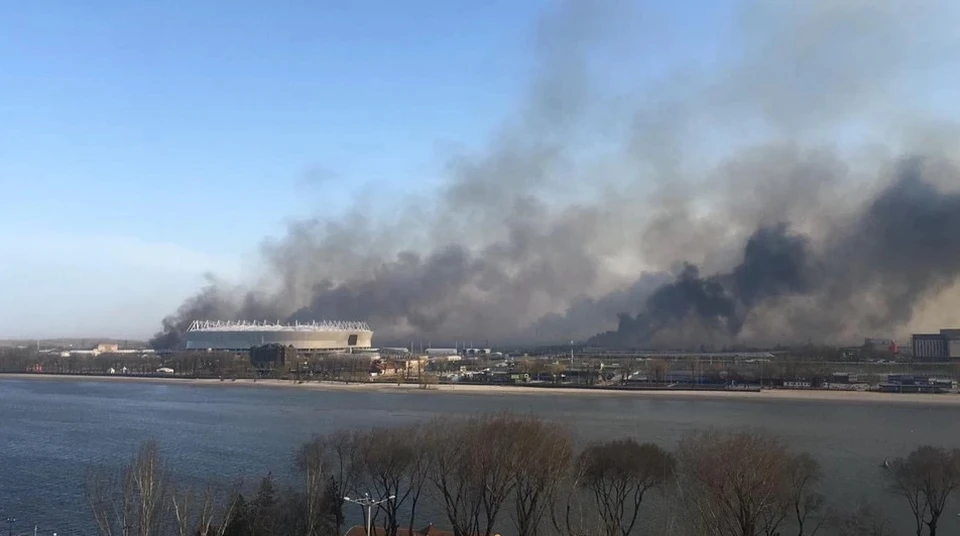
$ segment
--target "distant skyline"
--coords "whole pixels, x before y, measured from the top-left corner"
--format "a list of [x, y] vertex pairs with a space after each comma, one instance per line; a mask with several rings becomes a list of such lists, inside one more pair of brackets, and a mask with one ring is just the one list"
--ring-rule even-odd
[[[0, 338], [107, 337], [145, 339], [159, 329], [161, 318], [204, 285], [207, 273], [236, 283], [258, 275], [258, 249], [264, 238], [283, 235], [287, 222], [315, 214], [326, 217], [340, 213], [373, 190], [390, 192], [371, 197], [370, 211], [389, 210], [393, 196], [430, 191], [443, 181], [445, 157], [458, 150], [478, 150], [515, 113], [532, 78], [536, 30], [548, 0], [472, 3], [425, 0], [399, 3], [360, 1], [337, 5], [296, 0], [269, 6], [261, 2], [139, 4], [106, 0], [90, 3], [52, 1], [0, 5], [0, 185], [3, 203], [0, 215]], [[702, 68], [744, 52], [733, 30], [734, 0], [698, 5], [657, 0], [643, 6], [668, 26], [637, 28], [638, 34], [655, 30], [659, 46], [619, 61], [611, 72], [640, 83], [666, 76], [692, 62]], [[920, 70], [904, 83], [904, 94], [918, 95], [917, 109], [934, 117], [956, 117], [957, 103], [936, 73]], [[835, 137], [856, 136], [860, 124]], [[927, 92], [909, 93], [916, 84]]]

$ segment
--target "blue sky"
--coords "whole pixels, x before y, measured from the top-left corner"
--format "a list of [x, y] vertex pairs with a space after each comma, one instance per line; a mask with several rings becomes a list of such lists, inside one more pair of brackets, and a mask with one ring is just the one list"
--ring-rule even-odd
[[0, 182], [4, 202], [0, 215], [0, 244], [8, 261], [0, 264], [0, 337], [95, 336], [145, 337], [157, 329], [160, 318], [202, 285], [207, 271], [236, 279], [256, 270], [256, 249], [263, 237], [281, 235], [287, 220], [317, 212], [331, 213], [346, 205], [354, 193], [377, 183], [402, 190], [426, 190], [441, 180], [443, 148], [481, 146], [519, 103], [530, 81], [535, 30], [547, 0], [459, 2], [441, 0], [326, 2], [130, 2], [114, 0], [0, 3]]
[[[372, 183], [398, 190], [428, 190], [442, 179], [443, 153], [449, 146], [479, 148], [517, 108], [531, 80], [535, 31], [548, 0], [457, 2], [446, 0], [319, 2], [314, 1], [132, 2], [119, 0], [0, 2], [0, 244], [6, 260], [0, 264], [0, 337], [95, 336], [146, 337], [158, 328], [160, 318], [203, 285], [206, 271], [237, 280], [256, 270], [256, 248], [265, 236], [280, 236], [289, 220], [315, 213], [335, 213]], [[675, 23], [669, 29], [646, 27], [657, 47], [621, 65], [629, 76], [652, 76], [693, 55], [711, 52], [729, 26], [727, 3], [690, 4], [661, 0], [646, 5]]]
[[0, 184], [3, 190], [0, 243], [8, 260], [0, 270], [0, 336], [101, 335], [144, 336], [156, 329], [160, 317], [203, 283], [202, 274], [209, 269], [232, 277], [254, 262], [257, 244], [265, 235], [281, 235], [285, 221], [318, 210], [331, 211], [369, 183], [393, 183], [402, 188], [423, 188], [436, 181], [441, 167], [436, 155], [441, 144], [476, 145], [492, 130], [524, 89], [532, 29], [541, 6], [538, 2], [277, 2], [157, 2], [48, 2], [0, 3]]

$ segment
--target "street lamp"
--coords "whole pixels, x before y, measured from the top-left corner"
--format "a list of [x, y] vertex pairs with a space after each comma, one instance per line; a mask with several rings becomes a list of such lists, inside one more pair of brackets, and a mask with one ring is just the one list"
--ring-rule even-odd
[[6, 520], [6, 521], [8, 525], [8, 536], [12, 536], [12, 529], [13, 523], [15, 523], [17, 518], [9, 517]]
[[371, 536], [372, 524], [372, 510], [373, 506], [378, 506], [384, 503], [395, 499], [395, 495], [391, 495], [384, 499], [379, 500], [375, 500], [370, 497], [369, 493], [365, 493], [363, 498], [353, 499], [345, 495], [343, 499], [348, 502], [354, 503], [366, 508], [366, 532], [367, 536]]

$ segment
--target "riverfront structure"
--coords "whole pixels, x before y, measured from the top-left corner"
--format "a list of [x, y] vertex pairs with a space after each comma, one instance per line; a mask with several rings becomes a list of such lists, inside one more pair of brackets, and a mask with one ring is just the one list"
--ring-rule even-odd
[[913, 334], [912, 339], [913, 351], [915, 359], [960, 359], [960, 329], [942, 329], [938, 334]]
[[276, 323], [236, 321], [198, 321], [193, 322], [186, 332], [186, 348], [233, 351], [246, 351], [253, 347], [268, 345], [292, 346], [299, 352], [351, 352], [356, 349], [371, 349], [373, 332], [365, 322], [333, 321], [288, 324]]

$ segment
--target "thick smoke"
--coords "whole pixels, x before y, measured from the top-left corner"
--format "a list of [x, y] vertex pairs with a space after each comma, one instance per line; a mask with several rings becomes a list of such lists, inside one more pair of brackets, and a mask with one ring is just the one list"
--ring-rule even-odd
[[809, 339], [837, 341], [871, 333], [888, 333], [909, 323], [922, 299], [942, 292], [957, 281], [960, 271], [960, 193], [946, 192], [937, 187], [931, 175], [960, 186], [960, 171], [940, 162], [911, 158], [897, 163], [893, 180], [850, 219], [829, 228], [830, 235], [816, 251], [805, 236], [791, 233], [786, 223], [760, 228], [745, 242], [742, 261], [731, 271], [702, 277], [696, 265], [685, 264], [675, 280], [655, 290], [637, 316], [621, 314], [618, 329], [592, 338], [594, 345], [639, 346], [689, 344], [705, 341], [732, 345], [739, 341], [747, 325], [752, 332], [746, 340], [768, 343]]
[[729, 273], [702, 277], [697, 266], [685, 263], [674, 281], [659, 287], [646, 301], [646, 310], [634, 317], [621, 313], [618, 329], [614, 332], [604, 333], [592, 339], [591, 343], [607, 346], [642, 346], [678, 340], [672, 331], [692, 323], [708, 337], [727, 334], [734, 338], [740, 333], [749, 314], [758, 305], [781, 296], [807, 294], [813, 290], [821, 276], [815, 268], [807, 239], [802, 236], [790, 234], [786, 224], [779, 224], [773, 227], [761, 227], [746, 242], [742, 261]]
[[678, 46], [676, 70], [660, 73], [655, 61], [670, 44], [670, 22], [614, 2], [564, 2], [546, 15], [537, 35], [537, 61], [528, 98], [483, 152], [450, 158], [448, 179], [435, 194], [390, 203], [401, 216], [391, 219], [368, 209], [370, 198], [342, 219], [316, 218], [292, 223], [286, 235], [263, 244], [264, 278], [244, 291], [214, 282], [167, 319], [155, 345], [174, 346], [190, 321], [197, 318], [307, 320], [337, 318], [370, 321], [380, 344], [431, 341], [563, 342], [578, 338], [615, 346], [686, 346], [846, 340], [905, 329], [924, 306], [957, 281], [960, 270], [960, 199], [950, 188], [960, 184], [960, 175], [946, 157], [958, 138], [946, 119], [931, 128], [920, 112], [904, 105], [902, 81], [958, 41], [943, 3], [918, 3], [815, 0], [807, 2], [744, 2], [726, 41], [705, 44], [688, 58]]

